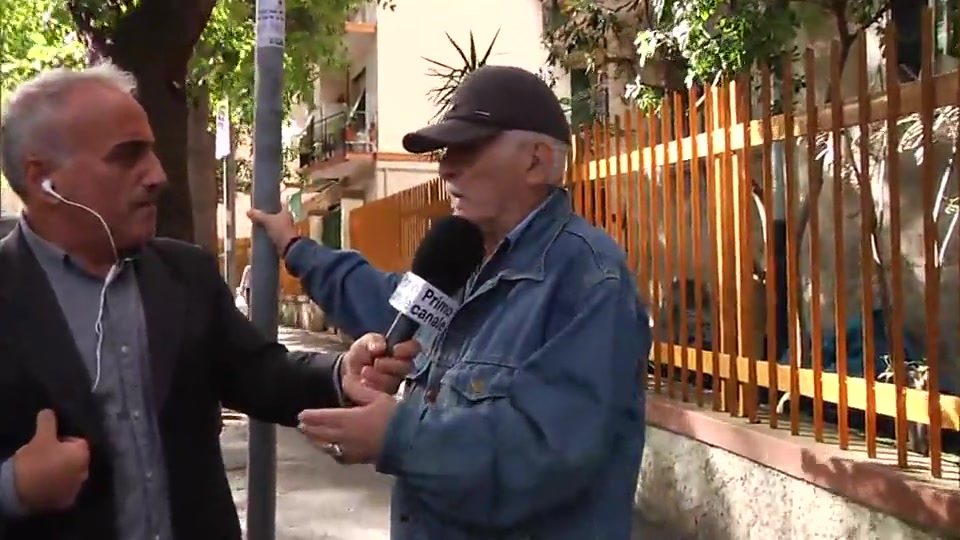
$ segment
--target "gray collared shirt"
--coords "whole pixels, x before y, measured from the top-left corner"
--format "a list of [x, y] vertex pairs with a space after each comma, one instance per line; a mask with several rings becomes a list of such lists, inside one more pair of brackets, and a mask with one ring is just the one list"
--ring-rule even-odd
[[[28, 245], [36, 257], [54, 291], [81, 358], [89, 373], [91, 387], [101, 408], [112, 457], [119, 538], [123, 540], [173, 540], [166, 480], [166, 472], [157, 415], [152, 404], [148, 343], [145, 318], [136, 276], [129, 261], [123, 263], [115, 279], [104, 288], [104, 280], [86, 273], [63, 250], [38, 237], [22, 219], [20, 226]], [[3, 463], [0, 476], [0, 507], [8, 514], [22, 513], [13, 484], [12, 460]], [[98, 360], [98, 343], [97, 320], [102, 301], [102, 351]]]

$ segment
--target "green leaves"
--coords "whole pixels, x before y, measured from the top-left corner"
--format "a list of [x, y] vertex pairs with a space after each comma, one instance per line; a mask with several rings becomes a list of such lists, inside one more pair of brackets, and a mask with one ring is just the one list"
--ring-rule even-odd
[[[254, 2], [247, 0], [219, 0], [205, 29], [191, 62], [191, 83], [196, 86], [206, 86], [215, 101], [228, 96], [231, 102], [233, 121], [240, 127], [252, 125], [255, 63], [255, 13]], [[344, 24], [351, 12], [366, 3], [359, 0], [287, 0], [284, 103], [286, 110], [302, 97], [309, 99], [321, 69], [337, 65], [343, 58]]]
[[[806, 0], [802, 2], [774, 0], [628, 0], [612, 4], [601, 0], [570, 0], [557, 7], [557, 0], [543, 0], [544, 8], [555, 12], [544, 36], [551, 64], [569, 67], [584, 67], [599, 73], [612, 66], [619, 76], [634, 77], [634, 83], [628, 86], [626, 97], [644, 107], [656, 103], [664, 91], [681, 91], [693, 86], [711, 84], [747, 73], [760, 62], [770, 64], [775, 77], [780, 75], [781, 58], [786, 54], [796, 54], [795, 45], [798, 30], [803, 26], [816, 31], [833, 20], [851, 24], [835, 30], [843, 33], [856, 32], [878, 21], [888, 4], [887, 0]], [[634, 51], [624, 50], [623, 44], [633, 40]], [[796, 86], [804, 84], [798, 73], [792, 82]]]
[[72, 28], [72, 21], [62, 2], [54, 0], [34, 0], [30, 2], [20, 2], [16, 0], [1, 0], [0, 5], [0, 93], [5, 94], [40, 70], [58, 66], [73, 66], [82, 65], [85, 58], [86, 48]]
[[[88, 49], [79, 36], [86, 35], [96, 40], [108, 40], [114, 24], [131, 11], [138, 8], [142, 0], [0, 0], [0, 91], [7, 92], [39, 71], [52, 67], [84, 65]], [[233, 105], [233, 120], [241, 129], [252, 124], [255, 59], [255, 3], [251, 0], [218, 0], [190, 62], [189, 79], [191, 91], [208, 90], [214, 101], [227, 97]], [[363, 0], [287, 0], [287, 34], [286, 38], [284, 103], [287, 108], [303, 96], [311, 96], [313, 85], [322, 67], [335, 65], [342, 59], [344, 24], [352, 11], [366, 4]], [[387, 9], [394, 9], [392, 0], [378, 0]]]
[[438, 108], [432, 120], [435, 120], [442, 116], [450, 107], [453, 94], [466, 76], [487, 64], [499, 35], [501, 29], [498, 29], [482, 55], [478, 55], [477, 48], [473, 32], [469, 31], [469, 47], [467, 53], [449, 34], [445, 32], [446, 37], [460, 58], [460, 65], [455, 67], [433, 59], [421, 57], [433, 67], [428, 69], [427, 75], [441, 80], [437, 86], [428, 91], [428, 96]]

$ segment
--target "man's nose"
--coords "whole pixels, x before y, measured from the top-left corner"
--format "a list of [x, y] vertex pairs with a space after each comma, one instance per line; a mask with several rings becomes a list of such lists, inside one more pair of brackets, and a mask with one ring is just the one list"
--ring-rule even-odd
[[153, 157], [149, 172], [144, 179], [144, 186], [149, 189], [155, 190], [164, 188], [168, 184], [168, 180], [164, 170], [158, 158], [154, 154]]

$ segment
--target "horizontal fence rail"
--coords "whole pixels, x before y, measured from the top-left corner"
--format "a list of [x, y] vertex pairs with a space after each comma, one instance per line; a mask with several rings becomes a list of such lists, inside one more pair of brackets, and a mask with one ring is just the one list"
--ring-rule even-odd
[[[809, 430], [816, 441], [834, 443], [843, 449], [862, 448], [873, 459], [888, 449], [901, 469], [924, 467], [933, 478], [956, 480], [960, 438], [960, 251], [957, 125], [960, 114], [960, 71], [934, 74], [931, 13], [923, 18], [923, 62], [917, 80], [902, 83], [892, 27], [882, 36], [887, 53], [881, 66], [869, 67], [866, 40], [860, 39], [847, 54], [834, 42], [826, 61], [807, 48], [798, 60], [788, 56], [781, 66], [761, 66], [745, 79], [665, 97], [658, 112], [631, 111], [576, 134], [568, 168], [568, 185], [577, 213], [612, 236], [623, 248], [655, 322], [655, 342], [648, 365], [652, 391], [798, 435]], [[433, 219], [450, 213], [449, 201], [438, 179], [355, 209], [351, 215], [351, 243], [381, 269], [407, 270], [415, 247]], [[780, 72], [786, 81], [802, 73], [808, 91], [777, 83], [770, 72]], [[888, 84], [870, 85], [878, 71]]]

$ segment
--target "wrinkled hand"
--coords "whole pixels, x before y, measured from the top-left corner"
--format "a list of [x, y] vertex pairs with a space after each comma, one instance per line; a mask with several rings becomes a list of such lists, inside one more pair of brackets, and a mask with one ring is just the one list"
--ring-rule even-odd
[[61, 510], [71, 507], [88, 476], [90, 456], [87, 442], [79, 438], [59, 439], [57, 433], [57, 418], [52, 410], [46, 409], [39, 412], [37, 416], [37, 425], [34, 437], [14, 454], [14, 476], [17, 495], [21, 504], [31, 513]]
[[254, 224], [262, 226], [273, 243], [279, 255], [283, 256], [283, 251], [292, 239], [298, 236], [294, 220], [292, 214], [285, 208], [274, 214], [267, 213], [260, 210], [252, 208], [246, 212], [248, 217]]
[[397, 392], [401, 381], [412, 369], [413, 359], [419, 352], [419, 345], [414, 339], [394, 346], [393, 357], [385, 357], [387, 347], [385, 337], [373, 333], [365, 335], [354, 342], [341, 363], [341, 373], [343, 389], [348, 398], [357, 403], [356, 395], [362, 386], [392, 395]]
[[323, 445], [338, 444], [344, 454], [337, 460], [344, 464], [374, 463], [380, 455], [385, 434], [397, 406], [397, 402], [392, 396], [368, 387], [359, 386], [352, 398], [359, 405], [352, 408], [303, 410], [299, 416], [299, 428], [311, 442], [326, 450]]

